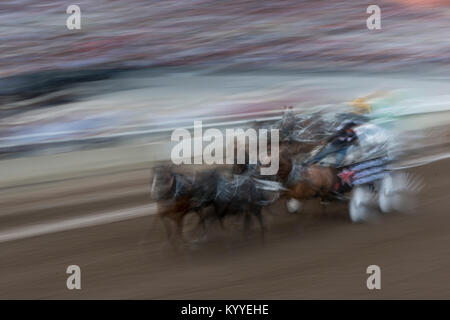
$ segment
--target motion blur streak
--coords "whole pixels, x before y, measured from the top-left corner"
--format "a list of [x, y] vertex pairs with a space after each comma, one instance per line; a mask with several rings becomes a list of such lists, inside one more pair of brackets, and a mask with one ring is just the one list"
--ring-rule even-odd
[[[383, 0], [375, 2], [381, 9], [381, 30], [367, 30], [367, 1], [234, 0], [230, 1], [187, 0], [143, 1], [77, 0], [82, 13], [81, 30], [67, 30], [66, 3], [44, 0], [19, 0], [0, 3], [1, 32], [0, 37], [0, 298], [64, 299], [93, 298], [179, 299], [194, 298], [262, 299], [333, 298], [450, 298], [449, 195], [450, 100], [450, 3], [443, 0]], [[163, 206], [150, 195], [154, 167], [168, 162], [173, 145], [169, 137], [175, 128], [190, 128], [197, 119], [207, 128], [270, 126], [285, 121], [287, 107], [298, 117], [317, 115], [333, 124], [338, 114], [351, 114], [364, 109], [372, 125], [389, 132], [389, 170], [406, 172], [421, 178], [424, 186], [404, 214], [380, 214], [374, 223], [351, 223], [346, 193], [342, 202], [301, 200], [301, 213], [289, 214], [282, 198], [262, 211], [267, 232], [262, 245], [256, 224], [243, 240], [240, 216], [224, 218], [224, 228], [208, 219], [204, 238], [198, 236], [198, 218], [194, 213], [186, 218], [184, 233], [186, 244], [177, 247], [167, 241], [166, 229], [156, 215]], [[65, 269], [74, 263], [82, 269], [82, 291], [67, 291]], [[382, 290], [369, 291], [366, 287], [366, 267], [373, 264], [381, 266]], [[206, 169], [201, 166], [176, 168], [187, 176]], [[315, 150], [306, 152], [299, 161], [308, 160]]]
[[35, 225], [27, 227], [19, 228], [0, 233], [0, 242], [3, 242], [21, 239], [63, 231], [109, 223], [155, 214], [154, 205], [152, 206], [142, 206], [125, 210], [120, 210], [113, 212], [109, 212], [86, 217], [73, 218], [73, 219], [51, 222], [47, 222], [40, 225]]

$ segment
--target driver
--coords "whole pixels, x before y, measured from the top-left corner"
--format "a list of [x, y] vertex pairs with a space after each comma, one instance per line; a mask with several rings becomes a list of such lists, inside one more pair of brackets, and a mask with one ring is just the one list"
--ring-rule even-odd
[[327, 140], [327, 144], [325, 148], [321, 151], [309, 161], [309, 164], [315, 163], [319, 161], [327, 156], [331, 154], [336, 154], [335, 167], [339, 167], [342, 163], [347, 153], [348, 148], [353, 144], [358, 144], [358, 137], [353, 129], [357, 124], [352, 121], [349, 122], [345, 123], [342, 127], [337, 133]]

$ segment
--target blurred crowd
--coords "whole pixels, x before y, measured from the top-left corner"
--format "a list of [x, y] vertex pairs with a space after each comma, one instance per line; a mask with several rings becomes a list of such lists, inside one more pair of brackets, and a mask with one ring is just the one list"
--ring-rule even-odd
[[381, 7], [382, 30], [372, 31], [366, 28], [368, 2], [363, 0], [349, 1], [300, 1], [292, 0], [270, 1], [245, 0], [221, 1], [187, 0], [147, 1], [143, 0], [117, 1], [98, 0], [94, 1], [82, 0], [75, 2], [81, 7], [81, 30], [67, 30], [65, 22], [68, 16], [65, 12], [67, 4], [50, 0], [17, 0], [1, 3], [0, 18], [2, 26], [0, 46], [0, 77], [39, 70], [56, 69], [66, 69], [113, 64], [122, 66], [195, 65], [218, 67], [267, 66], [321, 70], [338, 69], [352, 69], [376, 71], [407, 70], [420, 64], [449, 68], [450, 48], [449, 31], [450, 6], [448, 1], [425, 0], [419, 1], [382, 0], [375, 3]]

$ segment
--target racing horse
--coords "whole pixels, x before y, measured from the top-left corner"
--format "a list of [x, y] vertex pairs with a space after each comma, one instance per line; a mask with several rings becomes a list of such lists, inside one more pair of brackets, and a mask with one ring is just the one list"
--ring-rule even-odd
[[[256, 218], [261, 228], [261, 235], [264, 240], [264, 225], [262, 211], [263, 207], [269, 205], [278, 199], [279, 191], [284, 188], [279, 183], [272, 181], [265, 181], [254, 177], [257, 170], [256, 166], [251, 166], [242, 174], [226, 174], [215, 168], [197, 173], [194, 177], [179, 173], [175, 173], [171, 165], [153, 168], [153, 177], [151, 187], [151, 195], [158, 205], [158, 216], [163, 221], [169, 241], [175, 244], [183, 240], [183, 220], [190, 213], [196, 213], [199, 218], [199, 224], [206, 235], [207, 222], [218, 219], [223, 229], [223, 220], [230, 216], [244, 216], [243, 232], [246, 236], [249, 230], [252, 216]], [[176, 228], [174, 234], [170, 225], [170, 220], [174, 223]], [[206, 208], [213, 208], [207, 212]]]
[[264, 241], [265, 228], [263, 216], [262, 212], [263, 208], [272, 204], [278, 199], [282, 191], [285, 190], [281, 184], [275, 181], [265, 180], [257, 178], [257, 166], [249, 166], [248, 170], [243, 174], [239, 175], [235, 174], [230, 177], [223, 175], [218, 178], [216, 197], [213, 202], [215, 210], [215, 216], [223, 226], [222, 222], [225, 217], [236, 215], [241, 215], [244, 219], [243, 230], [244, 236], [247, 236], [249, 230], [252, 217], [256, 218], [260, 227], [262, 240]]
[[308, 166], [294, 161], [286, 183], [287, 192], [285, 192], [284, 197], [288, 199], [286, 206], [291, 213], [299, 210], [300, 202], [304, 200], [319, 198], [322, 202], [334, 199], [334, 197], [340, 185], [336, 169], [332, 167], [325, 167], [315, 164]]
[[[169, 241], [175, 243], [183, 240], [183, 226], [184, 218], [190, 213], [196, 213], [199, 217], [199, 224], [203, 224], [205, 221], [203, 214], [203, 209], [211, 205], [213, 202], [215, 195], [217, 176], [216, 170], [212, 170], [205, 172], [197, 173], [191, 176], [180, 173], [176, 173], [171, 165], [167, 165], [153, 168], [151, 186], [151, 198], [157, 202], [157, 213], [159, 218], [163, 221]], [[176, 229], [173, 235], [170, 221], [174, 222]]]

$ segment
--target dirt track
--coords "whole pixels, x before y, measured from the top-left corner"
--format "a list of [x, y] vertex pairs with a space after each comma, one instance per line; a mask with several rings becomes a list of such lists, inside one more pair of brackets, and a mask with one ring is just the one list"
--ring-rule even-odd
[[[261, 245], [257, 233], [247, 242], [215, 232], [211, 232], [211, 241], [196, 250], [176, 252], [165, 243], [162, 226], [158, 225], [151, 229], [154, 216], [144, 217], [0, 243], [0, 298], [76, 299], [80, 298], [173, 299], [185, 298], [202, 299], [250, 299], [355, 298], [360, 299], [395, 298], [450, 298], [450, 246], [448, 207], [450, 202], [448, 198], [449, 161], [445, 160], [414, 170], [426, 178], [427, 188], [420, 197], [420, 204], [412, 215], [388, 217], [374, 225], [353, 225], [347, 219], [344, 206], [330, 207], [323, 214], [311, 204], [306, 207], [307, 214], [292, 216], [282, 213], [277, 216], [268, 214], [269, 230], [266, 245]], [[83, 205], [69, 205], [32, 211], [25, 213], [2, 217], [2, 226], [14, 225], [19, 216], [30, 224], [40, 217], [48, 217], [58, 210], [65, 210], [64, 216], [70, 217], [102, 209], [111, 210], [147, 203], [145, 170], [119, 175], [115, 178], [124, 179], [124, 175], [129, 178], [121, 187], [139, 189], [135, 194]], [[82, 291], [69, 291], [66, 287], [66, 267], [72, 264], [80, 265], [82, 272]], [[372, 264], [380, 265], [382, 273], [382, 290], [370, 292], [366, 287], [366, 267]], [[97, 183], [115, 182], [111, 177], [94, 178]], [[111, 192], [106, 185], [95, 189]], [[29, 198], [22, 205], [25, 211]], [[72, 197], [87, 197], [82, 193]]]

